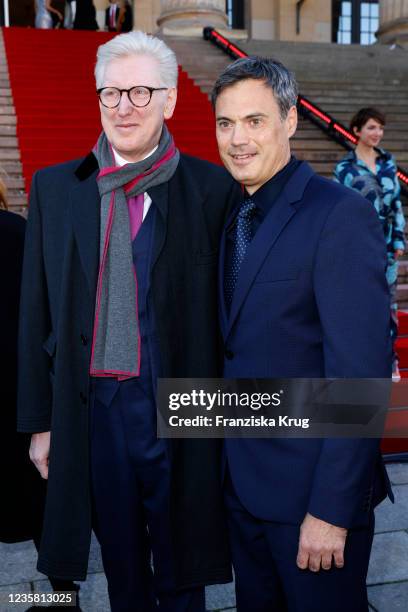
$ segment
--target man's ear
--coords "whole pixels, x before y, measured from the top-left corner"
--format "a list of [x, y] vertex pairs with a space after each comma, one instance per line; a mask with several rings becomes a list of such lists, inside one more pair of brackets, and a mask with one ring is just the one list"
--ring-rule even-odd
[[298, 119], [298, 115], [296, 106], [292, 106], [289, 110], [285, 120], [287, 125], [288, 137], [290, 138], [295, 134], [297, 127]]
[[167, 94], [167, 98], [164, 109], [164, 119], [168, 120], [172, 117], [176, 105], [177, 97], [177, 89], [174, 87], [168, 90]]

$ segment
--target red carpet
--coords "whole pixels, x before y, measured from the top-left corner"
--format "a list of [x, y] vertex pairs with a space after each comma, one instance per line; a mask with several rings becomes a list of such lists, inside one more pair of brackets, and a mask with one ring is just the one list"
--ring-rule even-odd
[[[99, 110], [93, 74], [97, 47], [111, 38], [111, 34], [79, 31], [39, 30], [27, 28], [3, 28], [3, 32], [12, 90], [17, 116], [17, 135], [19, 140], [26, 190], [29, 191], [33, 172], [42, 167], [82, 156], [88, 153], [95, 143], [100, 130]], [[174, 117], [167, 123], [174, 136], [176, 144], [181, 151], [219, 163], [219, 159], [214, 134], [214, 122], [208, 97], [202, 93], [185, 72], [180, 71], [179, 88], [179, 97]]]
[[[26, 28], [4, 28], [3, 33], [17, 118], [17, 130], [27, 191], [30, 185], [33, 172], [42, 167], [82, 156], [88, 153], [95, 143], [100, 130], [99, 109], [95, 91], [93, 72], [97, 47], [111, 38], [111, 34], [84, 32], [38, 30]], [[179, 96], [175, 114], [169, 125], [179, 150], [218, 163], [219, 159], [214, 136], [214, 122], [209, 101], [184, 71], [180, 71]], [[393, 404], [407, 407], [405, 411], [390, 414], [387, 425], [387, 431], [397, 434], [402, 422], [408, 425], [408, 385], [403, 382], [393, 386]], [[398, 346], [403, 376], [408, 376], [408, 314], [400, 313], [400, 336]], [[388, 452], [408, 451], [408, 439], [394, 439], [383, 440], [383, 451]]]
[[388, 436], [395, 435], [401, 435], [401, 431], [404, 431], [405, 438], [385, 438], [382, 443], [382, 450], [387, 453], [408, 452], [408, 313], [400, 311], [398, 315], [399, 323], [399, 335], [396, 346], [400, 362], [400, 368], [402, 377], [402, 381], [397, 384], [393, 384], [392, 391], [392, 406], [399, 410], [388, 414], [386, 431]]

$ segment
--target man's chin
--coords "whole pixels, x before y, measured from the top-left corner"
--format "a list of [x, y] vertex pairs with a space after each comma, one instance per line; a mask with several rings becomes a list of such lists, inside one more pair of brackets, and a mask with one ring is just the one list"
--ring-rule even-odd
[[241, 183], [246, 186], [247, 185], [251, 185], [252, 181], [250, 173], [243, 168], [229, 167], [231, 168], [227, 168], [235, 180]]

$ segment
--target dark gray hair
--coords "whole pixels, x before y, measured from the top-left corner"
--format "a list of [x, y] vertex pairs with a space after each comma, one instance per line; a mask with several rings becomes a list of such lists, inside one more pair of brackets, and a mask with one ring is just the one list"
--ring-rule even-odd
[[281, 63], [273, 59], [256, 56], [248, 56], [250, 57], [241, 58], [228, 65], [218, 78], [212, 90], [211, 99], [214, 108], [218, 97], [222, 91], [240, 81], [248, 79], [260, 80], [265, 82], [265, 85], [271, 89], [279, 107], [282, 120], [285, 119], [290, 108], [296, 104], [298, 93], [298, 87], [294, 74]]
[[104, 76], [107, 65], [111, 61], [120, 58], [135, 55], [148, 55], [157, 60], [161, 81], [160, 85], [167, 87], [177, 87], [178, 69], [177, 59], [173, 51], [161, 40], [156, 37], [147, 34], [141, 31], [133, 31], [116, 36], [108, 42], [100, 46], [97, 51], [97, 60], [95, 68], [95, 75], [97, 88], [104, 87]]

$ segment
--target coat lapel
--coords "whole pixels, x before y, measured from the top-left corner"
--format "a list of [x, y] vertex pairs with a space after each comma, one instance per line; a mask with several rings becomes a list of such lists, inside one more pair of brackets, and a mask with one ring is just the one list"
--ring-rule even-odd
[[152, 257], [152, 267], [154, 266], [161, 252], [164, 245], [166, 234], [168, 210], [168, 195], [169, 183], [164, 183], [153, 187], [148, 190], [148, 194], [152, 200], [153, 204], [157, 207], [158, 213], [155, 220], [155, 227], [153, 248]]
[[[297, 210], [294, 204], [302, 198], [305, 187], [314, 173], [307, 163], [302, 163], [292, 177], [279, 196], [259, 228], [254, 238], [250, 244], [240, 270], [231, 306], [230, 315], [226, 327], [225, 340], [232, 328], [241, 307], [255, 279], [258, 272], [266, 257], [278, 238], [280, 234]], [[223, 278], [223, 268], [221, 272]]]
[[96, 180], [98, 165], [96, 159], [92, 153], [85, 158], [75, 173], [80, 182], [72, 190], [70, 195], [72, 220], [74, 232], [76, 238], [81, 261], [87, 280], [91, 294], [95, 293], [97, 282], [97, 278], [99, 263], [100, 223], [100, 197]]

